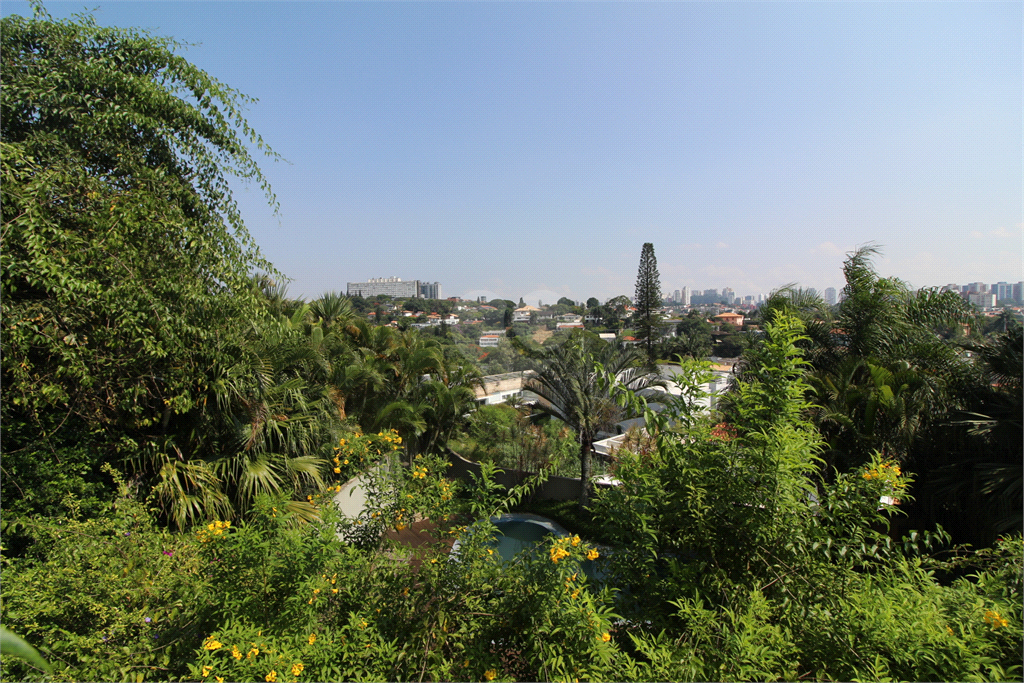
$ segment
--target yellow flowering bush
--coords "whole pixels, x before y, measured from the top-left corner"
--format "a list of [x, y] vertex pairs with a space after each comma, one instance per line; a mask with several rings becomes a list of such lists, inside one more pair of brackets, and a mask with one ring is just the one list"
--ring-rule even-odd
[[204, 527], [197, 529], [196, 534], [197, 539], [203, 543], [207, 543], [213, 540], [224, 537], [231, 529], [231, 522], [215, 520], [209, 523]]

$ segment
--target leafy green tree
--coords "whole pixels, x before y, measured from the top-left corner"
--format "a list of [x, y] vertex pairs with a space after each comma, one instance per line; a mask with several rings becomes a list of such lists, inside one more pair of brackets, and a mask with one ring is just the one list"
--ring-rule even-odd
[[662, 301], [660, 286], [660, 277], [652, 243], [644, 243], [642, 250], [636, 284], [634, 303], [636, 310], [633, 319], [633, 325], [637, 332], [637, 337], [647, 354], [648, 363], [653, 365], [655, 358], [654, 348], [660, 323], [658, 311], [661, 307]]
[[657, 374], [644, 367], [642, 355], [634, 349], [620, 349], [603, 341], [589, 333], [576, 331], [561, 345], [528, 352], [535, 362], [537, 375], [528, 382], [527, 387], [541, 398], [538, 409], [562, 421], [576, 432], [579, 440], [580, 473], [583, 484], [580, 501], [581, 509], [587, 506], [592, 490], [591, 478], [593, 441], [599, 429], [610, 427], [620, 414], [607, 386], [601, 380], [607, 374], [616, 378], [621, 386], [631, 391], [639, 391], [651, 386], [659, 386], [664, 384]]
[[[227, 186], [230, 176], [256, 181], [274, 199], [247, 146], [251, 144], [274, 156], [239, 113], [249, 100], [175, 54], [175, 42], [129, 29], [101, 28], [89, 16], [57, 22], [40, 11], [33, 20], [11, 15], [2, 20], [0, 127], [3, 238], [2, 267], [4, 428], [33, 425], [10, 433], [47, 444], [48, 458], [59, 460], [62, 446], [87, 433], [98, 458], [120, 462], [179, 458], [169, 444], [191, 440], [196, 414], [206, 404], [213, 368], [234, 366], [251, 325], [266, 318], [269, 305], [251, 274], [262, 271], [280, 280], [252, 242]], [[31, 446], [5, 440], [5, 449]]]
[[[734, 392], [724, 425], [690, 420], [684, 430], [673, 428], [673, 410], [647, 416], [648, 431], [658, 435], [655, 453], [621, 452], [616, 476], [622, 483], [603, 492], [595, 503], [616, 543], [611, 579], [629, 597], [618, 604], [623, 617], [643, 625], [629, 634], [638, 654], [636, 672], [624, 677], [681, 680], [742, 679], [774, 680], [899, 678], [905, 680], [1014, 676], [1021, 658], [1002, 630], [1017, 619], [1018, 608], [1009, 597], [1021, 589], [1017, 577], [994, 592], [964, 579], [944, 586], [934, 579], [935, 561], [920, 557], [923, 533], [904, 540], [903, 549], [882, 531], [889, 527], [892, 498], [905, 498], [909, 482], [894, 461], [879, 457], [827, 484], [818, 478], [821, 441], [807, 415], [803, 325], [796, 317], [781, 315], [765, 326], [766, 340], [752, 351], [748, 371]], [[1004, 571], [1017, 571], [1019, 536], [1000, 548]]]
[[711, 354], [712, 346], [712, 333], [713, 327], [700, 311], [691, 311], [688, 315], [679, 322], [676, 327], [676, 337], [673, 341], [671, 352], [697, 359], [705, 358]]
[[590, 297], [586, 302], [586, 310], [592, 310], [599, 307], [601, 305], [599, 300], [594, 297]]

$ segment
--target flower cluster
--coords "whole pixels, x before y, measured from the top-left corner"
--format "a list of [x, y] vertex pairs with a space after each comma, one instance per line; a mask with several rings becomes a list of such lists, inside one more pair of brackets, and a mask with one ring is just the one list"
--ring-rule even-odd
[[396, 531], [400, 531], [406, 528], [407, 525], [406, 522], [407, 521], [405, 516], [406, 510], [405, 508], [400, 508], [399, 512], [396, 514], [395, 521], [396, 519], [395, 527]]
[[877, 479], [888, 480], [901, 475], [901, 469], [896, 463], [883, 462], [867, 471], [863, 476], [864, 479]]
[[990, 610], [986, 610], [984, 617], [985, 623], [989, 624], [993, 629], [997, 629], [1001, 627], [1005, 627], [1009, 624], [1008, 620], [1001, 616], [998, 612]]
[[562, 559], [569, 556], [571, 554], [561, 545], [557, 543], [550, 548], [550, 557], [552, 562], [557, 564]]
[[412, 477], [415, 479], [423, 479], [427, 476], [428, 470], [426, 466], [422, 465], [417, 465], [412, 472]]
[[[576, 548], [580, 546], [581, 542], [579, 536], [558, 538], [549, 549], [549, 553], [551, 561], [556, 564], [562, 559], [568, 557], [572, 554], [569, 548]], [[585, 555], [586, 559], [590, 560], [594, 560], [599, 557], [599, 553], [595, 548], [590, 548]]]
[[231, 526], [231, 521], [213, 521], [204, 527], [197, 530], [196, 534], [199, 542], [206, 543], [224, 535], [228, 532]]
[[867, 467], [862, 476], [865, 481], [881, 484], [889, 495], [897, 496], [905, 491], [909, 483], [903, 476], [902, 470], [897, 463], [890, 461], [876, 461]]

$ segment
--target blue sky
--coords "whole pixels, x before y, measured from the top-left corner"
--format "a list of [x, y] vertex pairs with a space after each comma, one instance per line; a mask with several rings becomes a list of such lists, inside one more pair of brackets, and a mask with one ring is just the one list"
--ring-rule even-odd
[[[214, 77], [259, 100], [247, 112], [251, 124], [288, 163], [263, 164], [282, 207], [275, 217], [257, 189], [240, 187], [237, 195], [248, 226], [268, 258], [292, 280], [290, 294], [311, 297], [354, 281], [390, 276], [441, 282], [445, 295], [542, 299], [632, 296], [642, 243], [653, 242], [665, 290], [732, 287], [739, 295], [763, 293], [790, 281], [817, 288], [840, 287], [843, 253], [870, 241], [884, 246], [877, 268], [917, 286], [1022, 280], [1022, 180], [1022, 3], [1014, 2], [489, 3], [46, 2], [55, 18], [93, 8], [100, 24], [143, 27], [194, 45], [183, 54]], [[3, 14], [32, 14], [27, 3], [4, 1]]]

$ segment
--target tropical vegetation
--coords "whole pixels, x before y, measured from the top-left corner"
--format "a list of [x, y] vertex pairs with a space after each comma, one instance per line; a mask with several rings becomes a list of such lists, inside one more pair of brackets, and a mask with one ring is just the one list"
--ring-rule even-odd
[[[231, 175], [265, 185], [250, 148], [273, 154], [238, 113], [249, 100], [177, 56], [174, 42], [134, 30], [100, 28], [88, 15], [57, 22], [38, 9], [34, 18], [5, 17], [0, 32], [0, 192], [2, 196], [2, 472], [0, 680], [262, 681], [363, 680], [1020, 680], [1024, 546], [1020, 533], [1021, 330], [1010, 321], [982, 337], [977, 322], [956, 300], [876, 276], [867, 250], [850, 256], [846, 300], [834, 310], [795, 288], [779, 292], [763, 312], [763, 333], [751, 338], [736, 385], [718, 413], [702, 411], [694, 404], [709, 366], [700, 359], [680, 359], [680, 398], [656, 413], [638, 391], [658, 384], [643, 355], [579, 332], [539, 345], [518, 336], [508, 352], [535, 367], [540, 424], [514, 406], [476, 407], [479, 368], [444, 337], [367, 322], [357, 302], [331, 292], [311, 301], [289, 298], [284, 278], [259, 253], [228, 190]], [[606, 465], [617, 482], [554, 510], [570, 530], [505, 563], [495, 551], [495, 515], [536, 504], [530, 497], [558, 461], [590, 480], [596, 430], [641, 414], [646, 428]], [[511, 489], [496, 483], [497, 460], [505, 451], [529, 461], [537, 477]], [[975, 546], [953, 545], [936, 520], [968, 512], [973, 525], [950, 530]], [[453, 443], [480, 461], [465, 477], [453, 476]], [[338, 510], [357, 487], [367, 502], [349, 516]], [[612, 300], [604, 306], [617, 321], [626, 304]]]

